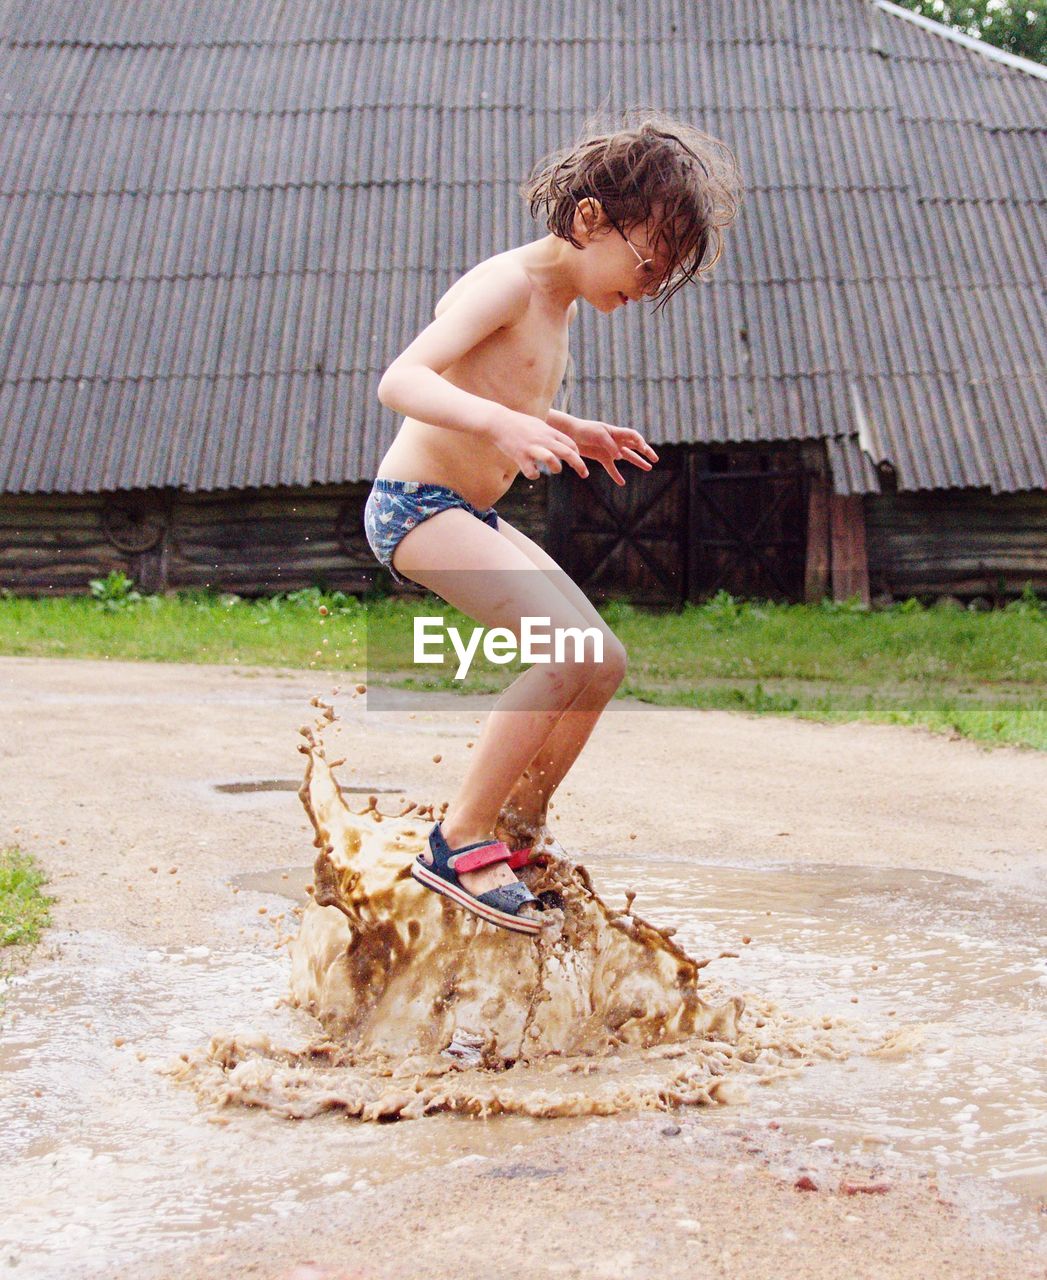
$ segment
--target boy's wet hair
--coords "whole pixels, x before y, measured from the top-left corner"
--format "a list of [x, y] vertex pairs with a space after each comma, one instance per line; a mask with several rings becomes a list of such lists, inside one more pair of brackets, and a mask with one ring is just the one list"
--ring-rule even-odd
[[540, 161], [522, 190], [534, 217], [545, 211], [548, 230], [581, 249], [572, 226], [579, 203], [587, 198], [598, 202], [612, 228], [624, 234], [630, 227], [650, 222], [655, 229], [651, 247], [665, 248], [669, 264], [659, 292], [659, 306], [688, 281], [705, 277], [723, 254], [723, 232], [736, 217], [742, 189], [735, 157], [726, 144], [696, 128], [651, 109], [627, 113], [617, 128], [602, 127], [598, 121], [589, 121], [580, 140]]

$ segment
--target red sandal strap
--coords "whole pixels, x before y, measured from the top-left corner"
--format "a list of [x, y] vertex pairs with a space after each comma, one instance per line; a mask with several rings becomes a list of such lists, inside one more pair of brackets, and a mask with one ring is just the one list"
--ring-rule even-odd
[[493, 864], [509, 861], [512, 856], [507, 846], [501, 841], [495, 841], [476, 849], [472, 849], [448, 859], [448, 865], [458, 874], [471, 872]]

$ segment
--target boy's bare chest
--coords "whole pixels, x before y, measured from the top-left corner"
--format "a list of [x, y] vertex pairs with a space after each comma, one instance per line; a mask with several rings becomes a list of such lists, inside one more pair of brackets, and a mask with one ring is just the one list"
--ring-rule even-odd
[[568, 326], [562, 313], [557, 317], [536, 310], [510, 328], [494, 333], [472, 353], [473, 370], [485, 380], [497, 381], [501, 401], [528, 412], [545, 411], [552, 402], [563, 378], [568, 356]]

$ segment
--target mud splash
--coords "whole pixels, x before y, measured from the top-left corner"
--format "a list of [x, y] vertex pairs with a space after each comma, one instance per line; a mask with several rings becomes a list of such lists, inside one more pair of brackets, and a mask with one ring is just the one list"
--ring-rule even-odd
[[765, 1083], [820, 1058], [845, 1056], [855, 1036], [841, 1020], [806, 1021], [699, 977], [709, 960], [695, 960], [672, 939], [673, 929], [658, 928], [633, 912], [630, 893], [622, 910], [611, 909], [596, 892], [585, 868], [572, 862], [547, 831], [536, 845], [538, 857], [521, 875], [536, 895], [549, 894], [557, 904], [537, 940], [494, 929], [419, 886], [408, 873], [435, 816], [431, 807], [410, 804], [396, 816], [381, 813], [374, 795], [360, 814], [347, 805], [325, 751], [324, 732], [335, 719], [333, 708], [314, 698], [320, 717], [302, 730], [307, 773], [299, 794], [316, 832], [315, 884], [292, 949], [291, 1002], [315, 1015], [324, 1034], [301, 1050], [282, 1049], [263, 1038], [219, 1037], [177, 1071], [207, 1100], [220, 1104], [240, 1103], [299, 1118], [334, 1109], [365, 1120], [414, 1118], [439, 1112], [565, 1116], [732, 1101], [743, 1096], [742, 1075]]

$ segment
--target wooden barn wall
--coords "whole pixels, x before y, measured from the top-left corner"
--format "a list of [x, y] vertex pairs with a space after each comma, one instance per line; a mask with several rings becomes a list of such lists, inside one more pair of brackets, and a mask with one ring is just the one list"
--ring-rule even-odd
[[107, 574], [110, 570], [127, 570], [128, 558], [107, 541], [102, 526], [103, 497], [92, 495], [0, 496], [0, 587], [32, 594], [70, 594], [88, 591], [89, 579]]
[[1040, 592], [1047, 591], [1047, 492], [993, 495], [987, 491], [963, 490], [876, 495], [865, 498], [866, 530], [870, 587], [873, 594], [888, 593], [897, 598], [948, 594], [963, 597], [984, 596], [990, 599], [1018, 594], [1027, 582]]
[[[368, 587], [373, 560], [362, 531], [362, 512], [369, 486], [363, 484], [309, 489], [269, 489], [178, 494], [172, 511], [172, 532], [167, 579], [168, 586], [207, 588], [247, 595], [267, 594], [320, 584], [332, 590], [358, 591]], [[356, 514], [344, 520], [348, 550], [340, 545], [336, 531], [339, 514], [346, 503]]]
[[[353, 593], [367, 589], [378, 567], [363, 535], [362, 512], [370, 484], [189, 494], [169, 491], [92, 495], [17, 495], [0, 497], [0, 587], [34, 595], [87, 593], [90, 579], [121, 569], [147, 592], [200, 586], [247, 595], [266, 594], [320, 584]], [[110, 503], [128, 503], [162, 516], [167, 530], [157, 547], [139, 554], [121, 552], [108, 540], [102, 518]], [[496, 506], [505, 518], [544, 546], [546, 501], [544, 480], [531, 484], [521, 480]], [[344, 547], [336, 530], [343, 510]]]

